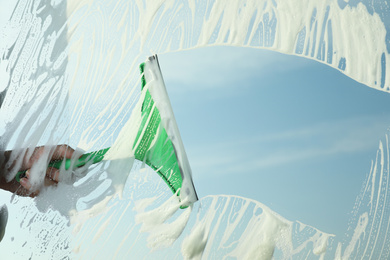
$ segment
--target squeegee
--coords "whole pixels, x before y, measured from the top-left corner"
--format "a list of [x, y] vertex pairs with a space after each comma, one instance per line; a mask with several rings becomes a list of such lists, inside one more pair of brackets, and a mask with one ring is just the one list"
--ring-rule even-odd
[[[190, 166], [173, 112], [164, 82], [158, 60], [157, 54], [148, 58], [145, 62], [140, 65], [141, 76], [142, 94], [139, 102], [142, 102], [140, 111], [134, 111], [131, 113], [141, 113], [139, 128], [132, 145], [132, 153], [136, 159], [145, 163], [153, 169], [165, 182], [169, 187], [173, 193], [178, 195], [184, 206], [188, 206], [198, 200], [192, 178], [192, 174]], [[53, 167], [59, 169], [63, 166], [65, 170], [73, 169], [101, 162], [105, 157], [110, 148], [107, 148], [84, 154], [75, 162], [70, 159], [49, 162], [48, 167]], [[16, 180], [18, 181], [25, 176], [25, 171], [19, 171], [16, 176]]]

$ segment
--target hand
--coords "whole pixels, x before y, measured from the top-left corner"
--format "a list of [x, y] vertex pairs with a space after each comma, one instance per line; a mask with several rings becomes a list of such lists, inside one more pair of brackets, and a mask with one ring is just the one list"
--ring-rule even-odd
[[[32, 184], [30, 180], [30, 170], [34, 163], [38, 161], [45, 152], [45, 149], [49, 149], [43, 146], [35, 148], [30, 158], [27, 157], [28, 152], [27, 151], [22, 165], [22, 171], [27, 169], [26, 173], [26, 177], [21, 179], [20, 182], [21, 186], [25, 188], [30, 194], [35, 196], [37, 192], [32, 190]], [[50, 161], [61, 160], [65, 158], [67, 159], [71, 159], [73, 155], [74, 151], [73, 149], [66, 145], [58, 145], [52, 150], [50, 154], [52, 154]], [[44, 186], [48, 186], [52, 185], [57, 184], [59, 180], [60, 170], [52, 167], [48, 167], [46, 171], [44, 182]]]
[[[26, 176], [20, 180], [20, 184], [14, 180], [10, 182], [6, 182], [2, 179], [0, 182], [0, 188], [2, 188], [12, 192], [16, 192], [16, 194], [24, 196], [29, 196], [34, 197], [39, 194], [39, 190], [34, 186], [31, 180], [31, 169], [34, 164], [48, 156], [47, 161], [52, 161], [65, 159], [70, 159], [74, 154], [74, 150], [70, 147], [66, 145], [59, 145], [54, 147], [46, 146], [36, 147], [32, 152], [28, 148], [26, 151], [21, 162], [21, 166], [19, 167], [19, 171], [27, 170], [26, 172]], [[44, 181], [44, 186], [55, 185], [59, 181], [59, 177], [60, 171], [55, 168], [50, 167], [46, 169]], [[11, 151], [7, 151], [5, 155], [6, 160], [9, 159]], [[16, 161], [11, 163], [11, 168], [15, 167]]]

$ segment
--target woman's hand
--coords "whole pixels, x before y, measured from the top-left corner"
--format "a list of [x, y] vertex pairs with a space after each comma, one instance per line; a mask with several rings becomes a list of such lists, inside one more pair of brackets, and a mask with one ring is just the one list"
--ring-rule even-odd
[[[15, 179], [10, 182], [6, 182], [4, 176], [0, 180], [0, 188], [13, 192], [19, 195], [35, 197], [39, 192], [39, 190], [33, 190], [33, 184], [31, 181], [31, 169], [35, 163], [36, 163], [45, 156], [49, 156], [48, 161], [53, 161], [67, 159], [71, 159], [74, 153], [74, 149], [66, 145], [60, 145], [52, 147], [46, 146], [37, 147], [31, 152], [28, 148], [23, 157], [21, 164], [18, 171], [22, 171], [26, 170], [26, 173], [25, 177], [21, 178], [19, 184]], [[48, 167], [46, 171], [44, 182], [44, 186], [55, 185], [59, 180], [60, 171], [56, 168]], [[10, 158], [11, 151], [7, 151], [4, 156], [6, 161]], [[12, 167], [18, 164], [15, 162], [7, 162]]]

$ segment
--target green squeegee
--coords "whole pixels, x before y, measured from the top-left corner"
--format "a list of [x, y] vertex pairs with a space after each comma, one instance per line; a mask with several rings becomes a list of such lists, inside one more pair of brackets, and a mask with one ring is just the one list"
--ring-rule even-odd
[[[143, 99], [138, 102], [142, 102], [140, 126], [132, 147], [135, 159], [144, 162], [160, 175], [172, 191], [178, 195], [186, 206], [198, 200], [198, 198], [193, 184], [191, 170], [177, 126], [170, 103], [162, 76], [157, 57], [156, 55], [148, 58], [148, 60], [140, 65], [142, 87], [142, 91], [146, 91]], [[110, 148], [106, 148], [101, 150], [85, 154], [79, 158], [76, 162], [69, 159], [51, 162], [48, 166], [60, 169], [63, 163], [66, 170], [71, 168], [75, 169], [86, 165], [90, 165], [102, 161]], [[25, 171], [17, 173], [16, 180], [18, 181], [25, 176]], [[139, 113], [139, 111], [133, 111], [133, 113]]]

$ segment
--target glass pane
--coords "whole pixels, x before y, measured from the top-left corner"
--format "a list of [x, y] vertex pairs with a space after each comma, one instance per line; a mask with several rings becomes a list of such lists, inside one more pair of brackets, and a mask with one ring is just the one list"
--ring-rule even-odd
[[[175, 1], [34, 0], [0, 1], [0, 118], [1, 146], [0, 237], [5, 230], [0, 249], [5, 259], [185, 259], [189, 258], [216, 259], [321, 259], [350, 258], [387, 259], [389, 253], [388, 160], [389, 84], [389, 8], [386, 1], [321, 1], [227, 0]], [[158, 55], [160, 63], [141, 73], [140, 66], [154, 54]]]

